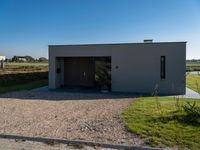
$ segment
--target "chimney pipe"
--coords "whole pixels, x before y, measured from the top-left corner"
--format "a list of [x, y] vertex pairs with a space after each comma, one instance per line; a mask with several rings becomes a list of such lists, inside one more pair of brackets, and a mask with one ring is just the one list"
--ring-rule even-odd
[[145, 38], [144, 43], [153, 43], [153, 39], [146, 39]]

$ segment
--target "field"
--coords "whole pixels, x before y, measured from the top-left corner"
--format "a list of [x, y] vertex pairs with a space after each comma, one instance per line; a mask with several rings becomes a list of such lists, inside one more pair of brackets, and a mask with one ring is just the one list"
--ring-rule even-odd
[[0, 71], [5, 73], [6, 71], [8, 72], [10, 71], [11, 73], [16, 72], [31, 72], [44, 71], [48, 71], [48, 63], [6, 63], [6, 68], [4, 69], [0, 69], [2, 70]]
[[200, 62], [187, 62], [186, 65], [186, 70], [187, 72], [192, 71], [200, 71]]
[[[200, 149], [200, 141], [199, 143], [200, 135], [200, 101], [193, 99], [181, 99], [162, 97], [142, 97], [144, 98], [139, 98], [135, 100], [131, 106], [122, 113], [122, 115], [125, 124], [128, 130], [138, 135], [144, 139], [146, 144], [148, 144], [154, 147], [176, 147], [183, 148], [196, 149]], [[186, 113], [184, 107], [189, 106], [186, 102], [191, 102], [192, 105], [194, 100], [196, 103], [194, 111], [198, 111], [199, 114]]]
[[22, 90], [28, 90], [39, 87], [47, 85], [48, 79], [48, 64], [46, 63], [7, 63], [6, 66], [6, 68], [2, 69], [0, 69], [0, 93], [4, 93], [13, 91]]
[[39, 62], [31, 63], [19, 63], [11, 62], [13, 63], [9, 62], [11, 63], [6, 63], [6, 65], [9, 69], [9, 67], [13, 67], [17, 66], [15, 67], [24, 66], [48, 66], [48, 63], [44, 62], [46, 63]]

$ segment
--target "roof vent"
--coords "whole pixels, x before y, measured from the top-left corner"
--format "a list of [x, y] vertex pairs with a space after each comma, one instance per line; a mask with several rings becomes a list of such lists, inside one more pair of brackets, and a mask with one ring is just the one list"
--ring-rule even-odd
[[145, 38], [144, 43], [153, 43], [153, 39], [146, 39]]

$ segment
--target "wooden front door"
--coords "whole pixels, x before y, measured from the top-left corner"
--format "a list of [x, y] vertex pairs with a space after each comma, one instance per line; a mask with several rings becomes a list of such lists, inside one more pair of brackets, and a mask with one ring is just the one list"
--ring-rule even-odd
[[65, 58], [64, 69], [64, 78], [65, 86], [70, 87], [90, 87], [94, 86], [95, 80], [95, 68], [93, 59], [89, 57], [77, 57], [71, 58]]

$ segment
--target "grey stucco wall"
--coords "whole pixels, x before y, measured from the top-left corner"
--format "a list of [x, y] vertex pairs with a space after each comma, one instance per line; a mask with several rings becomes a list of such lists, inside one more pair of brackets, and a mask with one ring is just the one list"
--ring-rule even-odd
[[[57, 67], [63, 67], [62, 57], [70, 57], [107, 56], [111, 56], [112, 70], [112, 91], [123, 92], [154, 93], [156, 85], [158, 88], [158, 92], [161, 94], [185, 94], [185, 71], [186, 49], [186, 42], [167, 42], [165, 43], [144, 43], [122, 44], [105, 44], [83, 45], [67, 45], [49, 46], [49, 88], [53, 89], [57, 88], [63, 84], [64, 78], [63, 69], [61, 69], [61, 73], [59, 75], [55, 72]], [[166, 79], [162, 80], [160, 78], [160, 56], [166, 56]], [[118, 68], [115, 67], [118, 66]]]

